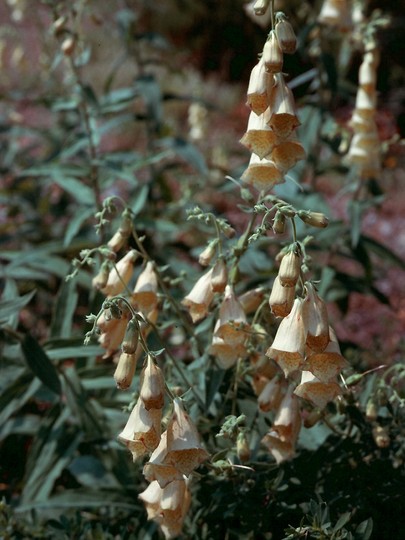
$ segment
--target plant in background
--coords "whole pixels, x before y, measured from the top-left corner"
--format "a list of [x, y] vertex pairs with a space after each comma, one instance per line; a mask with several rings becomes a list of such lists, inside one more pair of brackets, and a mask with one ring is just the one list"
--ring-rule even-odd
[[[1, 470], [5, 494], [20, 515], [33, 509], [40, 513], [39, 521], [17, 521], [10, 506], [2, 505], [0, 518], [6, 539], [20, 533], [52, 538], [79, 535], [132, 538], [154, 535], [158, 527], [167, 539], [183, 534], [198, 538], [369, 538], [373, 525], [383, 539], [381, 512], [401, 497], [400, 467], [404, 458], [403, 407], [403, 371], [398, 363], [368, 366], [360, 349], [337, 339], [341, 326], [331, 301], [344, 308], [352, 292], [370, 291], [384, 301], [375, 284], [369, 251], [382, 252], [398, 264], [402, 264], [390, 251], [360, 232], [360, 221], [337, 222], [316, 184], [324, 169], [353, 166], [354, 205], [362, 203], [369, 185], [383, 169], [376, 123], [377, 32], [387, 24], [383, 17], [355, 20], [348, 2], [325, 2], [319, 14], [308, 5], [294, 13], [293, 1], [282, 6], [292, 21], [271, 2], [256, 1], [251, 8], [269, 33], [247, 87], [247, 103], [251, 111], [241, 143], [252, 153], [246, 168], [239, 147], [221, 167], [230, 175], [219, 180], [216, 157], [209, 149], [211, 117], [217, 113], [201, 93], [195, 99], [183, 89], [165, 90], [174, 69], [168, 42], [147, 27], [157, 8], [128, 3], [118, 10], [110, 44], [113, 61], [101, 77], [92, 64], [91, 29], [101, 44], [111, 27], [103, 7], [90, 3], [41, 3], [41, 17], [53, 17], [46, 39], [50, 71], [47, 98], [40, 103], [48, 113], [46, 129], [8, 127], [3, 168], [18, 187], [11, 191], [15, 208], [25, 208], [26, 253], [21, 253], [23, 232], [7, 235], [8, 250], [3, 251], [5, 285], [0, 307], [5, 383], [0, 401], [2, 463], [11, 460], [17, 447], [20, 466], [13, 475]], [[335, 62], [342, 61], [351, 25], [355, 27], [353, 47], [366, 37], [355, 108], [350, 125], [355, 135], [334, 123], [331, 98], [342, 90], [333, 78]], [[298, 49], [301, 60], [307, 48], [316, 67], [292, 80], [288, 67]], [[351, 258], [364, 267], [365, 276], [348, 276], [341, 262]], [[338, 153], [348, 149], [346, 161], [330, 153], [337, 131], [341, 137]], [[63, 508], [76, 508], [78, 513], [60, 517]], [[36, 308], [42, 324], [36, 325], [30, 314]], [[24, 149], [21, 133], [33, 143]], [[307, 92], [296, 92], [309, 83]]]

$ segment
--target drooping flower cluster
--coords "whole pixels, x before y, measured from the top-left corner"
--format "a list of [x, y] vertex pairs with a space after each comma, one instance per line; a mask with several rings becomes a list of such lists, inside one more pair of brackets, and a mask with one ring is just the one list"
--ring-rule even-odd
[[376, 85], [377, 73], [377, 68], [379, 61], [379, 53], [376, 47], [372, 45], [366, 51], [359, 69], [358, 84], [355, 107], [350, 122], [353, 134], [348, 153], [346, 157], [347, 162], [355, 166], [360, 178], [366, 178], [377, 177], [381, 170], [381, 146], [376, 125], [375, 118], [377, 99]]
[[[200, 444], [198, 432], [184, 409], [180, 398], [173, 398], [173, 412], [166, 429], [162, 434], [162, 420], [166, 387], [163, 372], [156, 362], [155, 354], [149, 351], [146, 341], [146, 337], [156, 322], [158, 314], [158, 276], [153, 262], [148, 260], [139, 274], [132, 291], [129, 287], [134, 271], [134, 264], [140, 253], [131, 249], [115, 265], [110, 262], [115, 260], [115, 255], [125, 247], [131, 226], [127, 219], [123, 219], [124, 224], [110, 240], [108, 258], [93, 282], [94, 287], [107, 296], [99, 315], [89, 318], [94, 324], [93, 332], [98, 333], [98, 341], [106, 350], [105, 356], [110, 356], [120, 348], [114, 377], [118, 389], [127, 390], [131, 385], [139, 358], [146, 353], [143, 369], [140, 374], [139, 396], [124, 428], [117, 439], [126, 446], [131, 453], [134, 461], [146, 456], [150, 456], [143, 469], [144, 477], [151, 483], [139, 496], [146, 506], [148, 517], [159, 525], [165, 537], [169, 539], [179, 535], [190, 504], [191, 495], [188, 486], [188, 478], [194, 469], [210, 456]], [[227, 269], [219, 263], [211, 270], [213, 291], [223, 290], [227, 281], [222, 272]]]
[[240, 142], [248, 148], [252, 153], [249, 165], [241, 177], [244, 181], [261, 191], [267, 191], [277, 184], [284, 182], [286, 173], [300, 160], [305, 159], [305, 151], [295, 134], [295, 130], [300, 123], [296, 114], [293, 94], [287, 85], [282, 70], [284, 53], [291, 54], [296, 51], [296, 39], [293, 29], [283, 13], [279, 11], [276, 15], [276, 23], [274, 28], [269, 34], [259, 61], [252, 71], [247, 94], [247, 104], [251, 110], [247, 130]]

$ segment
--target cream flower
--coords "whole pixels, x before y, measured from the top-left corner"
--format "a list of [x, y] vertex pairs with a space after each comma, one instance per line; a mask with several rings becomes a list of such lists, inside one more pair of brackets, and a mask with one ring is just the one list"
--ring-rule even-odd
[[126, 425], [123, 430], [118, 436], [118, 440], [122, 443], [126, 445], [131, 452], [133, 456], [134, 461], [139, 457], [147, 453], [154, 451], [158, 446], [161, 432], [161, 423], [162, 413], [161, 409], [154, 409], [146, 410], [142, 400], [138, 399], [137, 403], [131, 413]]
[[174, 538], [180, 534], [185, 516], [190, 506], [191, 498], [185, 478], [173, 481], [162, 489], [157, 481], [152, 481], [149, 485], [143, 492], [139, 494], [139, 498], [144, 502], [149, 520], [155, 521], [160, 527], [166, 539]]
[[145, 314], [150, 312], [155, 307], [158, 302], [157, 292], [158, 288], [157, 276], [155, 271], [153, 262], [149, 261], [146, 265], [145, 269], [142, 271], [138, 278], [132, 295], [132, 299], [138, 309]]
[[141, 373], [140, 380], [140, 398], [143, 402], [145, 407], [147, 410], [154, 409], [162, 409], [164, 404], [164, 398], [165, 384], [163, 374], [160, 368], [155, 363], [150, 355], [148, 355], [146, 364]]
[[208, 453], [201, 446], [197, 430], [187, 414], [184, 410], [180, 400], [176, 398], [173, 403], [174, 407], [173, 413], [166, 430], [162, 435], [159, 445], [151, 456], [149, 461], [145, 464], [143, 472], [148, 481], [157, 480], [162, 488], [174, 480], [179, 480], [184, 475], [188, 477], [194, 469], [209, 457]]
[[332, 381], [326, 383], [319, 380], [309, 371], [302, 371], [301, 382], [296, 388], [294, 392], [297, 396], [307, 400], [320, 409], [324, 409], [328, 402], [332, 401], [337, 395], [341, 394], [341, 390], [338, 384]]
[[286, 377], [291, 373], [301, 367], [304, 362], [305, 344], [305, 330], [302, 315], [302, 300], [297, 298], [289, 315], [282, 320], [276, 334], [275, 338], [271, 347], [267, 350], [266, 355], [275, 360], [283, 371]]
[[209, 306], [213, 298], [214, 294], [211, 284], [211, 281], [213, 269], [210, 269], [197, 281], [192, 289], [182, 302], [183, 305], [188, 308], [193, 323], [195, 323], [202, 319], [207, 315]]
[[279, 407], [274, 420], [272, 428], [268, 434], [262, 440], [278, 463], [280, 463], [293, 457], [295, 450], [295, 446], [301, 426], [301, 418], [299, 408], [298, 398], [294, 395], [292, 385], [287, 391]]

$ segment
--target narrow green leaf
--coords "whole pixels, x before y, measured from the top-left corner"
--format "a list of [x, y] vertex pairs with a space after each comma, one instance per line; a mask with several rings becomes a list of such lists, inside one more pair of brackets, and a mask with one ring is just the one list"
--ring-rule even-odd
[[70, 220], [65, 233], [63, 245], [67, 247], [75, 236], [76, 236], [84, 222], [91, 216], [92, 216], [95, 211], [94, 207], [90, 207], [88, 208], [79, 208], [76, 212], [75, 216]]
[[72, 177], [68, 177], [64, 176], [62, 177], [54, 175], [51, 180], [56, 183], [72, 196], [75, 200], [81, 204], [94, 206], [95, 202], [95, 198], [93, 190], [88, 186], [81, 181], [77, 179]]
[[334, 533], [338, 531], [344, 527], [350, 520], [351, 516], [351, 512], [346, 512], [341, 515], [335, 525], [332, 532]]
[[350, 231], [351, 241], [351, 245], [353, 249], [357, 246], [361, 233], [361, 223], [362, 213], [363, 209], [361, 204], [357, 201], [352, 201], [349, 205], [350, 224], [351, 226]]
[[62, 281], [56, 301], [51, 326], [51, 337], [56, 338], [68, 338], [71, 334], [73, 316], [75, 311], [78, 299], [78, 293], [76, 289], [76, 284], [74, 280]]
[[0, 324], [6, 322], [12, 316], [19, 312], [22, 308], [28, 304], [35, 294], [35, 290], [22, 296], [12, 299], [0, 301]]
[[22, 350], [28, 366], [32, 371], [44, 385], [56, 394], [60, 395], [62, 391], [61, 384], [57, 371], [47, 355], [37, 341], [27, 333], [22, 342]]

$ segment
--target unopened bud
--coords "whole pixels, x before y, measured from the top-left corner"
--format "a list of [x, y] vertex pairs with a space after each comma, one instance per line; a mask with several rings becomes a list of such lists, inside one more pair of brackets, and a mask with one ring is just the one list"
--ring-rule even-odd
[[275, 215], [272, 228], [274, 233], [277, 234], [283, 234], [285, 231], [286, 218], [284, 214], [279, 211], [277, 211]]
[[376, 403], [373, 399], [369, 399], [366, 406], [366, 416], [367, 420], [371, 421], [375, 421], [377, 419], [378, 415], [378, 408]]
[[125, 238], [129, 237], [132, 231], [132, 228], [133, 224], [130, 211], [126, 210], [125, 210], [122, 215], [121, 222], [119, 227], [119, 231]]
[[280, 13], [278, 15], [278, 21], [275, 28], [276, 35], [281, 49], [283, 53], [290, 54], [294, 54], [296, 50], [297, 46], [297, 39], [294, 31], [292, 26], [286, 19], [284, 14]]
[[328, 226], [329, 222], [328, 218], [322, 213], [317, 212], [305, 211], [303, 210], [298, 212], [298, 217], [305, 223], [312, 226], [320, 228], [325, 228]]
[[216, 246], [218, 242], [218, 240], [217, 240], [210, 242], [207, 247], [203, 250], [199, 256], [199, 264], [205, 267], [209, 265], [214, 256], [216, 252]]
[[125, 335], [121, 347], [123, 352], [129, 354], [133, 354], [136, 350], [138, 345], [139, 335], [139, 328], [136, 321], [133, 317], [128, 323], [126, 329]]
[[253, 9], [256, 16], [261, 16], [265, 14], [268, 9], [270, 2], [270, 0], [257, 0], [254, 4]]
[[106, 260], [101, 266], [101, 267], [97, 275], [93, 278], [92, 283], [93, 289], [94, 287], [97, 291], [105, 287], [107, 283], [110, 270], [110, 263]]
[[117, 252], [121, 250], [124, 246], [126, 243], [127, 238], [122, 235], [120, 231], [117, 231], [108, 242], [107, 245], [112, 251]]
[[222, 227], [222, 231], [226, 237], [230, 239], [234, 237], [236, 233], [235, 229], [229, 225], [228, 224], [224, 224]]
[[75, 41], [73, 37], [69, 35], [62, 43], [61, 47], [62, 51], [65, 56], [72, 56], [73, 53], [75, 48]]
[[61, 34], [65, 28], [66, 21], [67, 23], [66, 17], [62, 16], [55, 20], [52, 25], [52, 29], [55, 36], [57, 36]]
[[281, 262], [278, 275], [280, 282], [283, 287], [294, 287], [296, 284], [300, 275], [301, 261], [301, 257], [293, 251], [289, 251], [283, 258]]
[[269, 37], [264, 46], [263, 51], [263, 59], [265, 64], [265, 68], [267, 72], [272, 73], [277, 73], [281, 72], [283, 64], [283, 54], [274, 31], [270, 31]]
[[240, 431], [237, 437], [237, 442], [236, 446], [237, 454], [238, 457], [242, 463], [249, 461], [251, 453], [250, 450], [249, 445], [246, 434], [244, 431]]
[[211, 286], [213, 291], [223, 293], [227, 284], [228, 277], [226, 264], [223, 258], [218, 258], [213, 268], [211, 279]]
[[379, 448], [385, 448], [389, 447], [390, 443], [390, 438], [388, 429], [389, 428], [378, 425], [373, 428], [372, 432], [374, 440], [376, 444]]
[[121, 390], [125, 390], [129, 388], [132, 382], [134, 375], [136, 367], [136, 358], [135, 354], [130, 354], [122, 352], [119, 358], [117, 366], [114, 374], [114, 378], [116, 382], [117, 388]]

